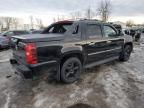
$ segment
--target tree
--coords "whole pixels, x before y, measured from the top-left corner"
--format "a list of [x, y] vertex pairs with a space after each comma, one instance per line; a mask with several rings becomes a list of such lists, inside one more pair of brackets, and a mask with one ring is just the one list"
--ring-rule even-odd
[[74, 19], [75, 21], [76, 17], [74, 13], [70, 13], [70, 16], [73, 21]]
[[58, 14], [57, 19], [57, 21], [60, 21], [60, 18]]
[[127, 28], [128, 27], [132, 27], [134, 24], [135, 23], [131, 20], [128, 20], [126, 23]]
[[12, 22], [12, 17], [3, 17], [2, 19], [6, 26], [6, 30], [9, 30]]
[[80, 19], [82, 15], [79, 11], [71, 13], [70, 12], [71, 19], [74, 20]]
[[30, 16], [30, 19], [31, 29], [34, 29], [34, 20], [33, 16]]
[[1, 16], [0, 18], [0, 31], [4, 30], [3, 29], [3, 22]]
[[82, 14], [78, 11], [74, 13], [75, 17], [75, 19], [80, 19]]
[[56, 22], [56, 20], [57, 19], [53, 18], [53, 22]]
[[98, 10], [98, 13], [101, 17], [102, 21], [107, 22], [109, 18], [111, 11], [111, 1], [109, 0], [102, 0], [100, 3]]
[[15, 29], [17, 29], [19, 24], [19, 19], [17, 18], [12, 18], [12, 25], [13, 25]]
[[85, 14], [86, 18], [87, 19], [91, 19], [94, 15], [94, 13], [90, 7], [86, 10]]
[[43, 24], [41, 19], [37, 18], [36, 17], [36, 21], [39, 28], [42, 29], [43, 28]]

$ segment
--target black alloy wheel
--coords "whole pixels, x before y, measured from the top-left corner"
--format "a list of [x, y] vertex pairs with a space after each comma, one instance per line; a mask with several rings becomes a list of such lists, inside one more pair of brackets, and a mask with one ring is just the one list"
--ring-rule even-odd
[[132, 46], [130, 45], [126, 45], [124, 48], [124, 49], [120, 55], [120, 60], [123, 61], [128, 61], [130, 57], [132, 50]]
[[67, 59], [63, 64], [61, 68], [61, 80], [66, 83], [72, 83], [79, 79], [82, 67], [82, 65], [79, 59], [75, 57], [74, 57]]

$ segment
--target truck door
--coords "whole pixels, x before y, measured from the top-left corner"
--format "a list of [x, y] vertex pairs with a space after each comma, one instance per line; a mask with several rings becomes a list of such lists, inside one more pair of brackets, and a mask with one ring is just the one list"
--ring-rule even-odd
[[103, 27], [104, 37], [103, 35], [103, 40], [105, 40], [106, 45], [105, 46], [106, 50], [105, 51], [105, 57], [107, 58], [119, 56], [120, 52], [122, 51], [122, 47], [124, 44], [124, 40], [123, 36], [120, 36], [118, 35], [116, 30], [113, 26], [109, 25], [104, 25]]
[[86, 62], [87, 60], [86, 64], [87, 64], [99, 61], [105, 58], [104, 54], [103, 56], [103, 52], [105, 49], [105, 43], [102, 39], [102, 32], [101, 25], [99, 24], [87, 24], [86, 29], [86, 35], [87, 43], [85, 48], [87, 52], [87, 58]]

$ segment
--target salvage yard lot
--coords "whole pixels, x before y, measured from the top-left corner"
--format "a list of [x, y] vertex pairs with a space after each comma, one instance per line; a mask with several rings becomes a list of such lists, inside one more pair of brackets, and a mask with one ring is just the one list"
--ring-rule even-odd
[[[11, 55], [11, 51], [9, 50], [0, 52], [0, 108], [66, 108], [74, 105], [79, 103], [79, 106], [84, 106], [88, 105], [95, 108], [144, 108], [144, 44], [142, 40], [139, 45], [136, 43], [134, 50], [131, 57], [129, 61], [124, 63], [122, 62], [116, 61], [86, 70], [82, 74], [80, 80], [72, 84], [62, 84], [54, 81], [50, 81], [34, 80], [35, 81], [21, 79], [20, 77], [15, 75], [8, 61], [8, 60]], [[70, 107], [73, 108], [78, 108], [76, 107]]]

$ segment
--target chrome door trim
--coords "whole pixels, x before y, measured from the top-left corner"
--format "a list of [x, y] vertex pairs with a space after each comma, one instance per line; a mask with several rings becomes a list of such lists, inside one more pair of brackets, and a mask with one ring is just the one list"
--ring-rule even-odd
[[91, 53], [88, 54], [88, 56], [90, 56], [103, 53], [112, 51], [121, 49], [121, 47], [118, 47], [113, 49], [102, 51]]

